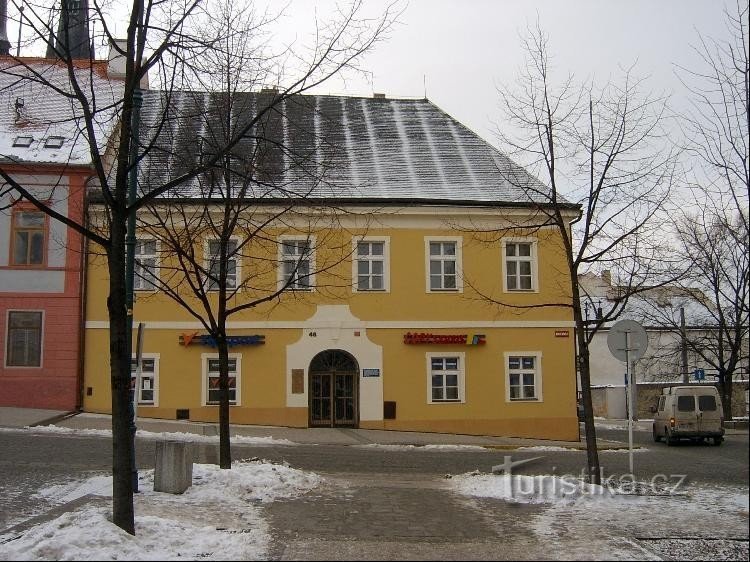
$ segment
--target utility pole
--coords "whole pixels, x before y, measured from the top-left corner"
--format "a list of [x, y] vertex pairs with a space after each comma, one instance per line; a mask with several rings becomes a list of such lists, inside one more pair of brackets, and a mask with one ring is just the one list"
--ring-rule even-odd
[[681, 345], [681, 355], [682, 377], [682, 384], [689, 384], [688, 361], [686, 329], [686, 328], [684, 307], [680, 307], [680, 323]]

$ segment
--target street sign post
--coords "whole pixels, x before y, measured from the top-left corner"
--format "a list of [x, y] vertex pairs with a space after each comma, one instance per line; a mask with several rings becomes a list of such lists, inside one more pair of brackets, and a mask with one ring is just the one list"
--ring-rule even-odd
[[633, 475], [633, 404], [635, 400], [633, 388], [636, 388], [634, 384], [635, 378], [632, 364], [643, 356], [648, 346], [648, 335], [641, 324], [632, 320], [621, 320], [610, 329], [607, 339], [609, 350], [615, 358], [626, 363], [626, 399], [628, 422], [629, 448], [629, 471]]

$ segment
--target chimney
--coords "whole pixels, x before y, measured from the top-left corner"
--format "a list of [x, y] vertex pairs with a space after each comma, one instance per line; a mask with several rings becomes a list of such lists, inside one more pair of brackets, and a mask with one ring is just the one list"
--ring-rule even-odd
[[127, 39], [112, 39], [109, 48], [107, 74], [110, 78], [124, 78], [126, 71], [126, 57], [117, 50], [118, 49], [126, 53], [127, 49]]
[[[126, 75], [126, 55], [120, 53], [127, 53], [127, 39], [111, 39], [109, 47], [107, 70], [107, 75], [109, 78], [124, 79]], [[141, 79], [139, 86], [141, 90], [149, 90], [149, 76], [147, 72]]]
[[10, 43], [7, 36], [7, 0], [0, 0], [0, 55], [10, 55]]
[[[92, 55], [89, 25], [89, 13], [88, 0], [61, 0], [60, 15], [54, 47], [61, 56], [73, 59], [90, 59]], [[48, 53], [55, 53], [50, 47]]]

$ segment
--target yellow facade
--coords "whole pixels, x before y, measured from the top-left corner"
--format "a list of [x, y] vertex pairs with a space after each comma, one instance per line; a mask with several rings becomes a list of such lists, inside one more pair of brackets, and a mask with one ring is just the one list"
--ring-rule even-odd
[[[311, 397], [322, 391], [316, 386], [326, 375], [311, 372], [313, 359], [330, 350], [340, 350], [357, 365], [354, 387], [355, 427], [529, 437], [564, 440], [578, 440], [573, 327], [566, 259], [556, 231], [507, 229], [507, 220], [488, 209], [415, 208], [371, 215], [366, 228], [356, 219], [338, 220], [336, 227], [314, 229], [316, 269], [313, 292], [297, 291], [229, 318], [229, 336], [265, 336], [263, 345], [237, 345], [229, 348], [238, 365], [236, 403], [230, 409], [231, 423], [308, 427], [313, 418]], [[152, 359], [153, 404], [139, 404], [138, 416], [171, 419], [179, 415], [194, 421], [217, 422], [219, 406], [207, 405], [208, 361], [216, 349], [193, 340], [186, 346], [179, 341], [206, 334], [198, 322], [160, 291], [138, 291], [134, 313], [135, 323], [144, 322], [143, 358]], [[91, 255], [88, 271], [84, 410], [105, 413], [110, 412], [106, 264], [103, 258]], [[353, 247], [363, 235], [368, 240], [386, 242], [386, 291], [356, 291]], [[429, 290], [429, 241], [447, 241], [457, 248], [458, 289], [440, 292]], [[503, 285], [509, 261], [503, 250], [507, 241], [533, 245], [533, 289], [514, 292]], [[245, 259], [240, 264], [240, 279], [255, 274], [254, 287], [276, 283], [278, 271]], [[426, 334], [431, 343], [407, 343], [406, 334]], [[254, 256], [276, 253], [275, 246], [253, 248]], [[436, 341], [438, 336], [466, 336], [466, 342]], [[160, 256], [161, 272], [170, 270], [169, 256]], [[492, 235], [480, 234], [479, 224], [497, 229]], [[243, 288], [234, 299], [250, 298], [252, 290]], [[288, 233], [278, 230], [265, 233], [271, 239]], [[455, 396], [459, 398], [441, 402], [434, 396]], [[521, 308], [541, 304], [556, 306]]]

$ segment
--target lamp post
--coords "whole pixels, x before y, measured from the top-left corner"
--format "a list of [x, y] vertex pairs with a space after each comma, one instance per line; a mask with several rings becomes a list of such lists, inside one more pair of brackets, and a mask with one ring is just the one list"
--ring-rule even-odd
[[[126, 354], [129, 370], [131, 367], [133, 343], [132, 344], [134, 291], [134, 266], [136, 237], [135, 233], [136, 221], [136, 215], [132, 208], [137, 196], [137, 163], [139, 138], [140, 111], [142, 104], [143, 96], [141, 90], [136, 87], [133, 92], [133, 104], [131, 120], [131, 141], [129, 151], [128, 200], [129, 215], [127, 221], [127, 230], [125, 242], [126, 252], [125, 275], [127, 321], [126, 328]], [[138, 388], [131, 388], [131, 398], [128, 409], [129, 424], [131, 437], [130, 441], [132, 464], [132, 482], [133, 492], [138, 492], [138, 474], [135, 455], [135, 436], [136, 432], [134, 400], [138, 400]]]

